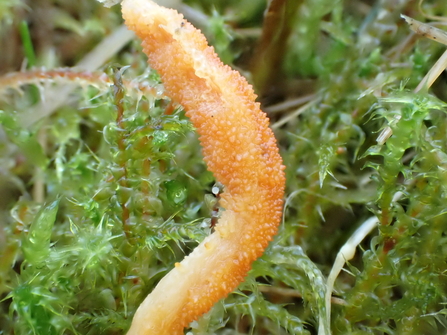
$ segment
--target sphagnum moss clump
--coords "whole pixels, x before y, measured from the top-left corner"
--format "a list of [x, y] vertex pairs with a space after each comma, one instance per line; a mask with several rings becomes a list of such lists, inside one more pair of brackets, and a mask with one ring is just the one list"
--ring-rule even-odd
[[[446, 333], [446, 225], [445, 209], [447, 149], [446, 88], [442, 79], [415, 94], [414, 90], [446, 48], [438, 43], [414, 36], [400, 16], [401, 12], [423, 22], [447, 15], [447, 8], [443, 2], [380, 1], [334, 2], [308, 0], [294, 4], [272, 0], [264, 22], [265, 3], [261, 1], [217, 1], [212, 9], [206, 1], [195, 0], [179, 8], [217, 44], [216, 50], [252, 81], [269, 116], [286, 166], [287, 183], [284, 220], [277, 237], [236, 292], [214, 306], [210, 313], [190, 325], [192, 334], [329, 334], [325, 323], [324, 282], [341, 247], [364, 221], [374, 215], [380, 224], [364, 240], [336, 280], [333, 294], [330, 330], [331, 334], [435, 334]], [[157, 73], [145, 70], [145, 61], [136, 42], [113, 56], [113, 62], [97, 70], [68, 68], [83, 57], [122, 22], [118, 6], [107, 9], [95, 1], [83, 0], [44, 7], [38, 2], [30, 2], [26, 11], [22, 1], [4, 1], [5, 11], [0, 11], [0, 120], [3, 130], [0, 136], [0, 331], [4, 334], [125, 334], [137, 307], [161, 278], [211, 232], [210, 221], [217, 204], [206, 204], [215, 180], [203, 164], [196, 134], [180, 106], [166, 98]], [[60, 108], [50, 111], [35, 106], [60, 83], [75, 84], [75, 89]], [[31, 39], [22, 42], [17, 36], [25, 36], [28, 28]], [[384, 128], [393, 136], [379, 137]], [[36, 59], [22, 62], [33, 53]], [[25, 69], [32, 61], [37, 68]]]

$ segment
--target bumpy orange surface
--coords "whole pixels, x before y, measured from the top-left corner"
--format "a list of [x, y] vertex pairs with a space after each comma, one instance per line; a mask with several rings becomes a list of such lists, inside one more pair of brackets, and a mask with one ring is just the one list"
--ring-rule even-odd
[[204, 158], [209, 169], [226, 188], [221, 198], [221, 204], [224, 209], [213, 234], [208, 237], [187, 257], [165, 276], [137, 310], [128, 334], [182, 334], [184, 327], [211, 308], [220, 299], [225, 297], [237, 287], [249, 270], [253, 261], [261, 255], [276, 232], [281, 218], [285, 183], [284, 168], [273, 133], [268, 127], [268, 119], [255, 101], [256, 97], [251, 87], [241, 75], [222, 63], [203, 35], [174, 10], [161, 7], [148, 0], [123, 0], [122, 11], [127, 26], [143, 40], [142, 44], [150, 65], [159, 72], [168, 93], [174, 100], [182, 104], [200, 135]]

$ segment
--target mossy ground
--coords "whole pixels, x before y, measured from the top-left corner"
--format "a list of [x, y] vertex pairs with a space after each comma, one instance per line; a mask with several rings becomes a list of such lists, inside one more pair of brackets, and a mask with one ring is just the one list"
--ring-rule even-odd
[[[287, 170], [287, 206], [278, 236], [235, 293], [217, 304], [212, 311], [192, 325], [191, 334], [316, 334], [325, 332], [325, 282], [339, 249], [365, 220], [375, 215], [380, 223], [357, 248], [357, 253], [336, 280], [330, 327], [332, 334], [445, 334], [447, 323], [446, 231], [447, 155], [446, 83], [443, 74], [429, 90], [413, 91], [447, 46], [412, 35], [400, 13], [428, 22], [447, 17], [447, 1], [385, 1], [273, 0], [267, 14], [265, 0], [217, 1], [194, 0], [177, 3], [191, 21], [202, 29], [224, 61], [241, 71], [254, 86], [271, 121]], [[138, 41], [132, 41], [87, 72], [67, 68], [86, 61], [84, 57], [122, 23], [118, 5], [109, 9], [94, 0], [0, 0], [0, 158], [0, 334], [124, 334], [138, 305], [159, 280], [209, 233], [212, 214], [217, 205], [211, 191], [214, 181], [201, 158], [197, 136], [181, 108], [164, 96], [157, 74], [147, 69]], [[58, 106], [50, 103], [65, 84], [73, 87]], [[377, 136], [388, 126], [394, 134], [383, 143], [377, 143]], [[5, 76], [18, 70], [45, 68], [7, 80]]]

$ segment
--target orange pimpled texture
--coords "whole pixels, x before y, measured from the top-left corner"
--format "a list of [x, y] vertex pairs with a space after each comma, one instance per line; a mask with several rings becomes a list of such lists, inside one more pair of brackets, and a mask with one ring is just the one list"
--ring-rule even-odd
[[269, 120], [255, 101], [256, 96], [252, 88], [240, 74], [222, 63], [203, 35], [175, 11], [161, 7], [148, 0], [123, 0], [122, 11], [127, 26], [143, 40], [142, 44], [150, 65], [159, 72], [168, 94], [185, 108], [186, 114], [192, 121], [199, 134], [205, 160], [209, 169], [226, 188], [221, 198], [221, 206], [225, 209], [216, 227], [216, 231], [206, 239], [162, 280], [138, 309], [128, 334], [182, 334], [184, 327], [211, 308], [216, 302], [234, 290], [247, 274], [253, 261], [260, 257], [275, 234], [281, 218], [285, 183], [284, 168], [273, 133], [268, 127]]

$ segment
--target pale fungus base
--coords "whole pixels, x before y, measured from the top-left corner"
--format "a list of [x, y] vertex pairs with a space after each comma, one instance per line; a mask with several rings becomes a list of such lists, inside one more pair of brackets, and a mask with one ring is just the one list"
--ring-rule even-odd
[[234, 290], [247, 274], [253, 261], [261, 255], [275, 234], [281, 218], [285, 181], [284, 168], [273, 133], [268, 127], [269, 120], [255, 101], [256, 96], [252, 88], [240, 74], [222, 63], [203, 35], [174, 10], [161, 7], [149, 0], [123, 0], [122, 11], [127, 26], [143, 40], [142, 44], [150, 65], [158, 71], [169, 95], [176, 101], [182, 104], [200, 136], [204, 159], [218, 181], [224, 185], [225, 191], [221, 197], [221, 206], [225, 208], [213, 234], [208, 237], [188, 256], [160, 281], [158, 285], [137, 310], [128, 334], [181, 334], [188, 324], [207, 311], [219, 300]]

